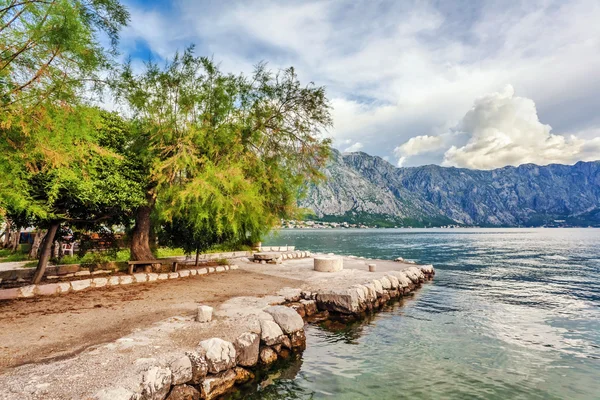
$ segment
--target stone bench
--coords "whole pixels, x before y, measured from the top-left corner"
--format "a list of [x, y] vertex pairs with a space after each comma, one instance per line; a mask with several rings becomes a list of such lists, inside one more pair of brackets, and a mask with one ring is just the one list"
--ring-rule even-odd
[[314, 270], [320, 272], [337, 272], [343, 270], [343, 258], [338, 256], [318, 256], [314, 258]]

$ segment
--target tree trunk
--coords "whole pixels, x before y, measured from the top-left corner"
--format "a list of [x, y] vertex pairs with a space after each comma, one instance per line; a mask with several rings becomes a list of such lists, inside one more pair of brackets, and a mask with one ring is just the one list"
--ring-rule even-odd
[[33, 243], [28, 256], [31, 259], [35, 259], [37, 258], [39, 249], [45, 234], [45, 233], [40, 230], [36, 230], [34, 237]]
[[45, 237], [41, 248], [41, 252], [37, 267], [33, 277], [32, 284], [38, 284], [41, 280], [44, 275], [51, 253], [52, 249], [52, 245], [58, 229], [60, 225], [60, 221], [56, 221], [51, 224]]
[[15, 231], [13, 237], [12, 235], [11, 245], [10, 243], [11, 252], [16, 253], [19, 247], [20, 235], [20, 230], [16, 230], [18, 231]]
[[199, 262], [199, 256], [200, 250], [198, 247], [196, 251], [195, 266], [198, 266]]
[[132, 261], [151, 260], [155, 259], [150, 246], [151, 219], [150, 219], [152, 210], [155, 202], [149, 198], [149, 204], [138, 208], [135, 219], [135, 225], [132, 234], [130, 250], [131, 255], [130, 257]]
[[11, 233], [12, 224], [11, 222], [8, 218], [6, 221], [6, 228], [5, 233], [3, 246], [4, 248], [8, 248], [11, 242], [10, 243]]

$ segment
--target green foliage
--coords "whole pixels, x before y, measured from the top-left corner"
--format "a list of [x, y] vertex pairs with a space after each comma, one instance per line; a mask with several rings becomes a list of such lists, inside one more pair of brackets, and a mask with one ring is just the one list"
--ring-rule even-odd
[[203, 251], [218, 243], [242, 243], [256, 241], [283, 217], [295, 215], [297, 193], [305, 180], [316, 180], [329, 152], [329, 141], [319, 138], [320, 131], [331, 124], [328, 104], [323, 88], [312, 86], [301, 87], [293, 68], [273, 74], [260, 64], [251, 78], [222, 73], [210, 59], [195, 56], [191, 48], [178, 55], [162, 69], [150, 62], [141, 75], [135, 75], [130, 66], [125, 66], [116, 80], [115, 91], [134, 113], [132, 124], [136, 138], [132, 145], [140, 172], [144, 174], [148, 205], [154, 209], [154, 223], [161, 226], [163, 241], [173, 246], [182, 246], [186, 252]]
[[[115, 52], [119, 29], [128, 22], [129, 15], [126, 9], [116, 0], [95, 0], [91, 1], [71, 0], [51, 0], [47, 1], [25, 0], [20, 1], [8, 0], [0, 0], [0, 123], [9, 125], [13, 122], [27, 122], [27, 116], [39, 104], [47, 100], [55, 101], [74, 101], [85, 82], [98, 82], [97, 72], [110, 65], [111, 57]], [[107, 50], [100, 45], [98, 38], [99, 33], [107, 35], [113, 47]]]
[[10, 249], [0, 249], [0, 262], [12, 262], [23, 261], [28, 259], [28, 253], [25, 251], [12, 252]]

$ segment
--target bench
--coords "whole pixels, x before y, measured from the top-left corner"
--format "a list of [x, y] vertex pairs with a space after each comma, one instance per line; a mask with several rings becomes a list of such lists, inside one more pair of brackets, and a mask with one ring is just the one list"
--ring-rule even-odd
[[147, 265], [160, 264], [164, 265], [167, 264], [172, 264], [172, 272], [177, 272], [179, 260], [173, 259], [157, 259], [155, 260], [146, 260], [128, 261], [128, 274], [134, 274], [134, 268], [141, 265], [145, 266]]

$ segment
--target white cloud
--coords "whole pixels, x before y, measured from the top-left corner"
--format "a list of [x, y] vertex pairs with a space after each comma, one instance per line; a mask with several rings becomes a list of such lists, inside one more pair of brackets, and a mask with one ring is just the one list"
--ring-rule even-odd
[[[476, 98], [496, 90], [507, 82], [513, 83], [521, 95], [535, 101], [541, 119], [560, 132], [572, 132], [578, 138], [586, 138], [580, 133], [600, 130], [600, 96], [600, 23], [600, 2], [596, 0], [530, 0], [438, 2], [433, 0], [358, 2], [351, 4], [341, 0], [289, 2], [266, 0], [215, 2], [195, 0], [175, 0], [170, 10], [136, 10], [132, 15], [132, 26], [123, 35], [125, 48], [141, 39], [163, 58], [190, 43], [196, 43], [198, 54], [215, 57], [225, 71], [248, 73], [258, 61], [266, 60], [272, 68], [295, 66], [302, 80], [326, 86], [333, 105], [334, 128], [330, 132], [336, 146], [341, 150], [357, 142], [364, 144], [363, 151], [380, 156], [394, 156], [394, 147], [416, 136], [436, 136], [457, 124]], [[442, 163], [443, 152], [432, 151], [404, 158], [405, 164]], [[455, 143], [457, 150], [465, 143]]]
[[359, 151], [360, 150], [364, 147], [362, 143], [358, 142], [357, 142], [352, 145], [348, 147], [343, 150], [344, 153], [355, 152]]
[[564, 163], [571, 164], [581, 160], [593, 160], [600, 159], [600, 137], [585, 139], [572, 135], [566, 136], [551, 133], [551, 127], [539, 121], [535, 104], [531, 99], [515, 96], [513, 86], [507, 85], [503, 91], [489, 94], [476, 100], [474, 106], [463, 118], [456, 129], [469, 136], [468, 142], [462, 147], [453, 146], [445, 152], [443, 165], [482, 169], [491, 169], [508, 165], [515, 166], [526, 163], [534, 163], [544, 165], [552, 163]]
[[394, 149], [394, 152], [398, 157], [407, 156], [405, 157], [412, 156], [437, 150], [441, 148], [444, 144], [444, 140], [442, 136], [436, 136], [423, 135], [417, 136], [411, 138], [406, 142], [399, 146]]

